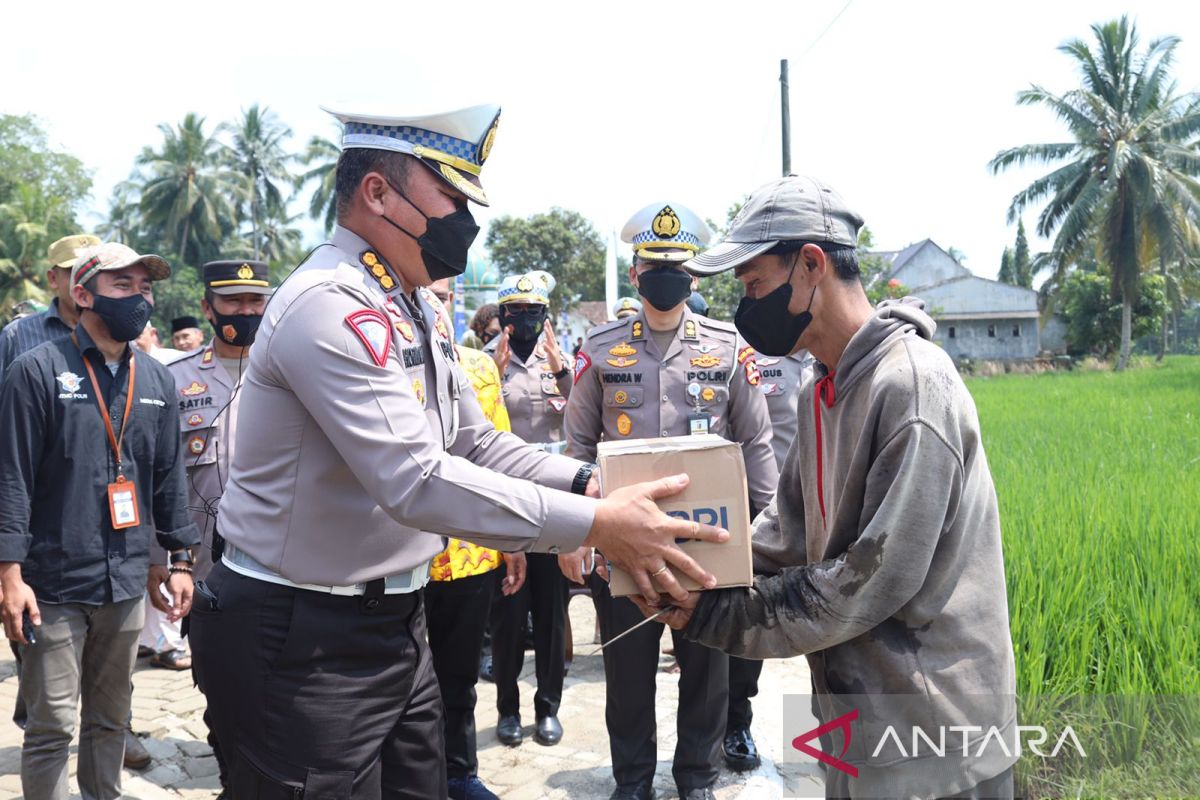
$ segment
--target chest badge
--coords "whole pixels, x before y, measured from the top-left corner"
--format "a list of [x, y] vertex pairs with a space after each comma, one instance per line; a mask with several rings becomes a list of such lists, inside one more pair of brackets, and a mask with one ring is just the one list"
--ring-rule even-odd
[[625, 391], [621, 390], [614, 393], [614, 400], [617, 405], [624, 405], [628, 400], [628, 395]]
[[424, 405], [426, 397], [422, 379], [413, 379], [412, 384], [414, 392], [419, 402]]
[[206, 445], [206, 438], [200, 435], [193, 435], [188, 441], [187, 447], [189, 452], [193, 455], [200, 455], [205, 451]]
[[721, 359], [715, 356], [706, 354], [695, 358], [691, 358], [689, 363], [692, 367], [703, 368], [707, 369], [721, 364]]
[[707, 354], [717, 349], [716, 347], [707, 343], [703, 343], [698, 345], [689, 345], [690, 348], [702, 354]]
[[715, 399], [716, 393], [714, 389], [710, 387], [705, 387], [701, 393], [701, 398], [706, 402], [711, 402]]
[[415, 333], [411, 324], [406, 321], [402, 320], [395, 323], [395, 328], [406, 341], [413, 342], [415, 337]]
[[549, 397], [548, 402], [555, 412], [561, 413], [565, 408], [567, 404], [567, 399], [560, 396]]
[[194, 427], [199, 425], [203, 423], [203, 417], [198, 414], [193, 414], [187, 418], [187, 425]]
[[207, 385], [194, 380], [190, 385], [180, 390], [180, 394], [185, 397], [193, 397], [208, 392], [208, 387]]
[[75, 393], [82, 386], [81, 378], [76, 374], [69, 371], [65, 371], [57, 376], [56, 379], [63, 391], [69, 393]]
[[762, 356], [757, 356], [755, 359], [757, 365], [761, 368], [775, 365], [782, 359]]
[[628, 436], [632, 429], [632, 419], [625, 413], [620, 413], [617, 418], [617, 429], [620, 435], [624, 436]]
[[630, 367], [638, 363], [639, 359], [635, 358], [619, 357], [615, 359], [606, 359], [606, 362], [611, 366], [618, 368], [623, 368]]
[[613, 347], [608, 351], [610, 355], [621, 357], [629, 357], [637, 354], [637, 350], [625, 342], [623, 342]]

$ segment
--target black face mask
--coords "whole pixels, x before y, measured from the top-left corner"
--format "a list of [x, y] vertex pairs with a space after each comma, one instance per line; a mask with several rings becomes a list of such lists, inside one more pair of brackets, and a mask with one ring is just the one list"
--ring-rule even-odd
[[153, 304], [139, 294], [121, 298], [113, 298], [94, 293], [92, 309], [105, 324], [112, 338], [117, 341], [128, 342], [134, 340], [141, 334], [149, 320], [154, 308]]
[[500, 310], [500, 318], [502, 329], [512, 325], [511, 339], [518, 342], [535, 342], [542, 332], [547, 314], [547, 306], [540, 306], [535, 310], [531, 310], [519, 312], [511, 312], [502, 304]]
[[638, 276], [638, 290], [640, 295], [655, 308], [664, 312], [669, 311], [683, 302], [690, 296], [692, 279], [690, 275], [678, 269], [666, 267], [661, 267], [645, 271]]
[[384, 220], [400, 231], [416, 241], [421, 250], [422, 258], [431, 280], [435, 281], [445, 278], [453, 278], [463, 273], [466, 269], [469, 249], [480, 230], [468, 208], [464, 205], [445, 217], [430, 218], [401, 191], [389, 182], [389, 186], [426, 219], [426, 231], [419, 238], [385, 215], [381, 215]]
[[219, 338], [225, 343], [233, 346], [248, 347], [252, 342], [262, 319], [262, 315], [243, 315], [239, 314], [229, 315], [222, 314], [212, 308], [213, 319], [210, 323]]
[[787, 310], [793, 295], [790, 279], [795, 269], [794, 265], [787, 281], [761, 299], [742, 298], [735, 315], [734, 323], [746, 342], [758, 352], [767, 356], [781, 357], [788, 355], [812, 320], [811, 308], [815, 290], [814, 286], [808, 307], [799, 315], [793, 315]]

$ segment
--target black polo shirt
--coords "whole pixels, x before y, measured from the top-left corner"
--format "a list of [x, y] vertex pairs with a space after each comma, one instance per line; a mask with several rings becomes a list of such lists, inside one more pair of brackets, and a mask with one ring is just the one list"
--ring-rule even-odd
[[[99, 604], [141, 597], [148, 577], [150, 535], [156, 534], [161, 545], [171, 551], [199, 543], [198, 533], [188, 514], [186, 481], [175, 400], [175, 383], [169, 371], [151, 357], [128, 346], [114, 377], [82, 325], [75, 330], [83, 355], [68, 335], [34, 348], [12, 363], [0, 388], [0, 562], [22, 562], [22, 575], [41, 602]], [[127, 394], [130, 356], [137, 359], [135, 394], [121, 447], [125, 478], [135, 483], [139, 506], [140, 526], [116, 531], [111, 524], [106, 486], [116, 479], [116, 463], [83, 361], [85, 355], [93, 366], [118, 437]]]

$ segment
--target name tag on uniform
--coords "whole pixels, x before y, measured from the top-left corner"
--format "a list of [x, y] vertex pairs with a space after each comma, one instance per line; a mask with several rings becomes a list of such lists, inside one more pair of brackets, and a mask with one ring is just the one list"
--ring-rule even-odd
[[688, 415], [689, 435], [704, 435], [710, 433], [710, 426], [712, 415], [704, 412], [693, 413]]
[[116, 482], [108, 484], [107, 490], [113, 529], [121, 529], [139, 526], [139, 515], [135, 484], [119, 476]]

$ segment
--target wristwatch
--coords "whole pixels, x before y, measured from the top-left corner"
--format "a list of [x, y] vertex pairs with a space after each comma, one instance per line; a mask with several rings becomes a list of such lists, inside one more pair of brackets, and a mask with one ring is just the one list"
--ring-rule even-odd
[[579, 470], [573, 480], [571, 487], [572, 493], [582, 495], [586, 493], [587, 487], [592, 475], [597, 468], [597, 464], [592, 463], [588, 464], [584, 464]]
[[569, 367], [565, 366], [557, 372], [553, 373], [553, 377], [557, 380], [562, 378], [568, 375], [570, 371]]
[[173, 566], [180, 563], [185, 563], [189, 565], [193, 563], [193, 558], [189, 549], [183, 549], [182, 550], [174, 551], [169, 554], [169, 564]]

